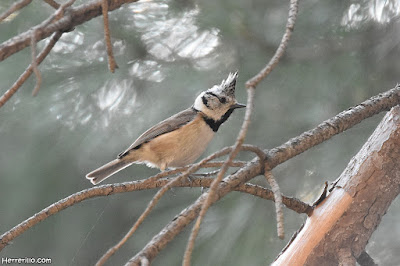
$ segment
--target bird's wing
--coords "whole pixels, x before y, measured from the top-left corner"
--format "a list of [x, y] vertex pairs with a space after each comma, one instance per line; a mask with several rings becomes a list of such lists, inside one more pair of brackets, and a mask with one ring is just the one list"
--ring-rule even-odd
[[197, 112], [194, 108], [189, 108], [184, 110], [162, 121], [149, 129], [140, 136], [136, 140], [127, 150], [119, 154], [117, 158], [121, 158], [128, 154], [130, 150], [139, 148], [139, 146], [163, 134], [170, 132], [179, 128], [193, 120], [196, 116]]

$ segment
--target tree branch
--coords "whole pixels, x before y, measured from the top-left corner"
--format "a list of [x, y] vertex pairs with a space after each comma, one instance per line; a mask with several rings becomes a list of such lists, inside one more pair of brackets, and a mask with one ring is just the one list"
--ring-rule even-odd
[[13, 13], [19, 10], [28, 5], [33, 1], [31, 0], [21, 0], [15, 3], [7, 10], [0, 15], [0, 22], [2, 22], [4, 20]]
[[[41, 222], [51, 216], [69, 207], [88, 199], [116, 194], [157, 188], [165, 186], [170, 180], [163, 178], [165, 172], [163, 172], [147, 179], [129, 182], [103, 185], [83, 190], [73, 194], [47, 207], [0, 236], [0, 251], [10, 242], [30, 228]], [[260, 198], [273, 201], [274, 197], [272, 192], [270, 189], [256, 185], [250, 184], [244, 184], [236, 188], [236, 191], [253, 195]], [[283, 196], [283, 203], [290, 209], [299, 213], [306, 213], [312, 209], [311, 206], [295, 198]], [[177, 184], [176, 187], [209, 187], [214, 179], [212, 178], [200, 178], [192, 177], [190, 180], [186, 179]]]
[[104, 31], [104, 35], [106, 46], [107, 53], [108, 57], [108, 65], [111, 72], [114, 73], [116, 67], [117, 68], [119, 67], [118, 66], [113, 55], [112, 45], [111, 40], [109, 27], [108, 12], [108, 0], [102, 0], [102, 11], [103, 17]]
[[303, 133], [299, 136], [291, 139], [282, 145], [266, 152], [268, 165], [271, 169], [293, 157], [296, 156], [313, 147], [352, 127], [365, 119], [384, 111], [388, 111], [393, 107], [400, 104], [400, 83], [395, 88], [375, 96], [374, 96], [358, 105], [347, 110], [343, 111], [334, 117], [326, 120], [313, 129]]
[[[37, 42], [49, 36], [53, 33], [58, 31], [65, 32], [95, 17], [102, 15], [102, 0], [97, 0], [86, 4], [81, 5], [77, 7], [70, 7], [67, 13], [61, 19], [52, 22], [47, 25], [42, 24], [35, 26], [37, 30]], [[0, 61], [4, 60], [13, 54], [25, 48], [30, 45], [30, 29], [4, 42], [0, 46]], [[111, 11], [119, 8], [124, 4], [139, 1], [137, 0], [109, 0], [108, 10]]]
[[31, 62], [32, 69], [36, 77], [36, 84], [32, 93], [32, 96], [36, 96], [38, 92], [42, 82], [42, 79], [41, 74], [38, 68], [38, 62], [36, 56], [37, 52], [36, 51], [36, 31], [34, 30], [32, 30], [31, 37], [31, 56], [32, 64]]
[[[12, 86], [12, 87], [3, 94], [0, 98], [0, 108], [9, 100], [22, 85], [29, 77], [32, 74], [34, 66], [33, 68], [32, 62], [27, 69], [24, 72]], [[61, 32], [58, 32], [54, 33], [49, 42], [39, 55], [36, 60], [37, 64], [40, 64], [50, 52], [54, 46], [61, 36], [62, 34]]]
[[51, 6], [55, 9], [58, 9], [60, 7], [60, 3], [59, 5], [56, 1], [52, 0], [44, 0], [44, 2], [45, 2]]

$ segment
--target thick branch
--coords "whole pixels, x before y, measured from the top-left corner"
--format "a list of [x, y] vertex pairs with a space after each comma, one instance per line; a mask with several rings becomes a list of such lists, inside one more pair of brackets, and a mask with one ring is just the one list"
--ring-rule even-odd
[[378, 226], [383, 216], [392, 202], [400, 192], [400, 166], [398, 162], [400, 157], [400, 107], [398, 106], [388, 113], [357, 155], [352, 160], [336, 182], [336, 185], [331, 194], [321, 203], [315, 209], [312, 216], [308, 218], [305, 225], [296, 238], [273, 265], [354, 265], [364, 250], [367, 243], [372, 234]]
[[[36, 29], [37, 42], [49, 36], [56, 31], [65, 32], [95, 17], [102, 15], [102, 0], [98, 0], [75, 7], [71, 7], [68, 11], [62, 18], [47, 25], [44, 25], [48, 23], [43, 23], [35, 27]], [[30, 45], [30, 30], [29, 30], [4, 42], [0, 46], [0, 61], [4, 60], [13, 54], [25, 48]], [[124, 4], [139, 1], [137, 0], [109, 0], [108, 10], [111, 11], [119, 8]]]

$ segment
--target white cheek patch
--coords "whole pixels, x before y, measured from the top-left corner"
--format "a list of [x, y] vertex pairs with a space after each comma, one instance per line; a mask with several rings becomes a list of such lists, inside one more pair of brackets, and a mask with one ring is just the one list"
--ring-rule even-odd
[[202, 92], [196, 99], [193, 106], [196, 110], [203, 112], [206, 112], [204, 111], [208, 110], [207, 106], [205, 106], [202, 100], [202, 98], [205, 93], [206, 92]]

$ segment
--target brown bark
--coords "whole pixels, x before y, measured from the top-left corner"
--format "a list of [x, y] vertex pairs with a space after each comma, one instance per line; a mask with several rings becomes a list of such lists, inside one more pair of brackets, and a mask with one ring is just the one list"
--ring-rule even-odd
[[357, 259], [364, 250], [372, 234], [376, 229], [391, 203], [400, 192], [400, 107], [396, 106], [384, 118], [377, 128], [356, 156], [352, 159], [347, 167], [335, 183], [335, 187], [327, 198], [315, 208], [312, 216], [308, 218], [303, 228], [285, 251], [275, 260], [274, 265], [355, 265]]

